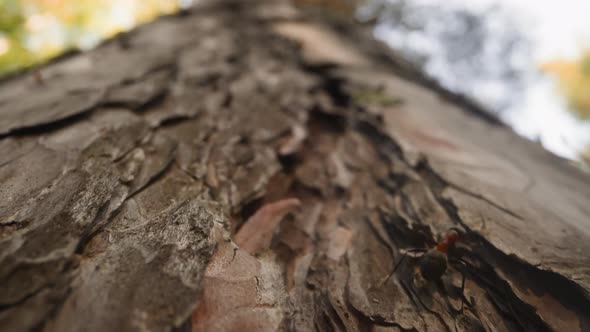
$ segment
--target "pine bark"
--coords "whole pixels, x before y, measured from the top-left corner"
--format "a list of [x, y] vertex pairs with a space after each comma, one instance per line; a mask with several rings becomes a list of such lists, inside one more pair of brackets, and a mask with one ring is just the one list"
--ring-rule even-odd
[[[26, 72], [1, 82], [0, 86], [0, 331], [267, 331], [284, 330], [409, 331], [590, 331], [590, 178], [568, 163], [520, 137], [476, 105], [437, 86], [359, 28], [348, 23], [318, 22], [283, 1], [200, 1], [194, 8], [156, 21], [108, 41], [93, 51], [66, 56], [40, 68], [41, 80]], [[419, 269], [421, 258], [410, 254], [388, 279], [394, 266], [409, 248], [432, 248], [451, 229], [459, 229], [462, 240], [448, 253], [449, 267], [440, 280], [426, 283]], [[467, 280], [461, 293], [462, 275]]]

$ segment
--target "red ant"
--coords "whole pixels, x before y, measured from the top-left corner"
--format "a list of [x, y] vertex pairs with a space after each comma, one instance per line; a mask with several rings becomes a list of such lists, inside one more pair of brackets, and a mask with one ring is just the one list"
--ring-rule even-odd
[[[460, 233], [455, 229], [451, 229], [446, 235], [435, 247], [430, 249], [424, 248], [412, 248], [405, 250], [405, 251], [401, 259], [397, 262], [392, 271], [379, 285], [383, 285], [386, 281], [390, 279], [404, 260], [409, 252], [416, 253], [424, 253], [420, 258], [419, 269], [421, 275], [427, 282], [435, 282], [440, 281], [444, 273], [447, 271], [449, 262], [454, 262], [466, 265], [464, 261], [459, 258], [449, 258], [448, 253], [449, 249], [453, 247], [457, 242], [461, 240]], [[463, 311], [464, 305], [464, 298], [465, 276], [463, 272], [459, 270], [462, 276], [461, 289], [461, 312]]]

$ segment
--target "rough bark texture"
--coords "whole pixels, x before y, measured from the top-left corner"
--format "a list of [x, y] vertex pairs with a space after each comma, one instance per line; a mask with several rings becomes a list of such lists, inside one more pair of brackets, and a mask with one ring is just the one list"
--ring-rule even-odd
[[[42, 83], [23, 73], [0, 84], [0, 330], [5, 331], [159, 331], [179, 328], [196, 331], [346, 330], [351, 331], [590, 331], [590, 178], [533, 143], [525, 141], [482, 111], [442, 90], [352, 26], [315, 24], [288, 4], [278, 1], [200, 2], [193, 10], [161, 19], [108, 42], [91, 52], [66, 57], [42, 68]], [[431, 248], [452, 226], [463, 231], [462, 241], [448, 255], [466, 261], [459, 265], [452, 260], [441, 281], [426, 283], [418, 271], [419, 257], [407, 257], [391, 279], [384, 281], [406, 248]], [[466, 275], [465, 308], [461, 311], [461, 274]]]

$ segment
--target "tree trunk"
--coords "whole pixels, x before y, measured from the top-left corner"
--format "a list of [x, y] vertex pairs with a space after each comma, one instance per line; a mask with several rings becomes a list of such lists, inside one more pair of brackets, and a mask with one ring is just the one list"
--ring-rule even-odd
[[[590, 178], [562, 160], [521, 138], [477, 106], [438, 87], [353, 25], [317, 23], [282, 1], [222, 1], [199, 2], [192, 10], [159, 20], [111, 40], [93, 51], [64, 57], [40, 69], [42, 81], [27, 72], [2, 82], [0, 93], [0, 331], [79, 331], [166, 330], [221, 331], [328, 330], [369, 331], [590, 331]], [[432, 248], [452, 228], [460, 233], [460, 241], [447, 252], [448, 266], [440, 279], [423, 271], [425, 258], [411, 253], [401, 260], [409, 248]]]

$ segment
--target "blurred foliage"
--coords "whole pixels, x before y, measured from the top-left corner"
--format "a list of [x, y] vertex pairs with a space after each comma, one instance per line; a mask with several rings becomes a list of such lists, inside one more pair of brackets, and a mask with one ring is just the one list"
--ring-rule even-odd
[[335, 15], [347, 18], [353, 18], [357, 7], [362, 3], [367, 1], [365, 0], [294, 0], [295, 6], [302, 7], [318, 9], [322, 11], [324, 15]]
[[581, 155], [581, 159], [583, 159], [589, 166], [590, 164], [590, 147], [589, 145]]
[[[542, 69], [557, 76], [559, 82], [559, 86], [565, 95], [572, 110], [583, 119], [590, 119], [590, 49], [577, 59], [571, 61], [565, 60], [557, 60], [546, 63], [542, 65]], [[590, 151], [587, 153], [590, 158]]]
[[159, 0], [0, 0], [0, 75], [44, 61], [68, 49], [75, 48], [85, 49], [96, 45], [100, 40], [129, 29], [138, 24], [151, 20], [159, 15], [173, 13], [183, 4], [188, 5], [191, 1]]
[[403, 103], [402, 99], [393, 97], [384, 91], [383, 87], [379, 87], [377, 88], [360, 88], [354, 89], [350, 92], [354, 101], [359, 104], [364, 105], [372, 105], [384, 107], [392, 107]]
[[590, 146], [587, 146], [579, 155], [577, 160], [573, 161], [574, 165], [575, 166], [579, 169], [590, 174]]

